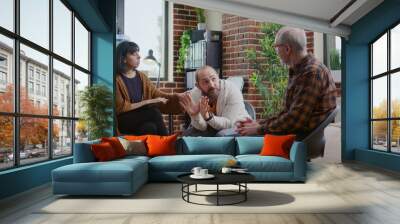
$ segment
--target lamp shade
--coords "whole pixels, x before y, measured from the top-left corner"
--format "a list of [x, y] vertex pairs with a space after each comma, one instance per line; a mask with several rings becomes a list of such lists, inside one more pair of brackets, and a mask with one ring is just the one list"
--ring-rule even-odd
[[155, 57], [154, 56], [153, 51], [151, 48], [148, 52], [148, 55], [143, 59], [145, 63], [146, 62], [154, 63], [154, 62], [158, 64], [159, 65], [160, 65], [160, 61], [159, 63]]

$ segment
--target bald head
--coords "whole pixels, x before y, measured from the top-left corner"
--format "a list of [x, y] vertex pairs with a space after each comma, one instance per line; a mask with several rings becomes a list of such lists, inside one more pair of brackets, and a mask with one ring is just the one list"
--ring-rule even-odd
[[210, 66], [206, 65], [197, 70], [195, 74], [196, 81], [197, 83], [201, 80], [200, 79], [210, 75], [215, 74], [218, 76], [218, 75], [214, 68], [213, 68]]
[[289, 45], [294, 52], [298, 54], [301, 54], [306, 52], [306, 35], [304, 30], [302, 29], [289, 27], [285, 26], [280, 29], [277, 33], [275, 39], [275, 43], [276, 45], [280, 45], [284, 44]]
[[204, 66], [202, 67], [196, 71], [196, 86], [201, 90], [202, 94], [202, 95], [207, 96], [210, 100], [211, 102], [217, 100], [219, 93], [220, 88], [219, 81], [219, 77], [217, 72], [210, 66]]

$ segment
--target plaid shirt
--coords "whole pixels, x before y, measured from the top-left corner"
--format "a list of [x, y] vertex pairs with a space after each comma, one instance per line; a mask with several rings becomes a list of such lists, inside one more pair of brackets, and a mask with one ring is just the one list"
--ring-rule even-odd
[[276, 116], [260, 121], [261, 127], [260, 132], [264, 133], [285, 134], [293, 134], [300, 135], [308, 133], [318, 126], [336, 106], [336, 89], [335, 84], [328, 68], [320, 62], [316, 60], [313, 55], [307, 55], [301, 62], [289, 70], [289, 77], [284, 104], [284, 109]]

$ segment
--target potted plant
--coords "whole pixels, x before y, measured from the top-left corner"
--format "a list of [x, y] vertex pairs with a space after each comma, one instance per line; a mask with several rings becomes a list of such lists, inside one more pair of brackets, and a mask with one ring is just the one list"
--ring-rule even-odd
[[112, 93], [109, 88], [104, 85], [100, 84], [96, 84], [87, 87], [79, 93], [80, 97], [79, 105], [82, 109], [82, 113], [81, 118], [85, 121], [83, 122], [87, 127], [88, 135], [88, 139], [91, 140], [96, 139], [107, 136], [110, 136], [110, 134], [107, 130], [112, 126]]
[[280, 60], [273, 46], [276, 34], [276, 33], [282, 26], [277, 24], [267, 23], [263, 23], [261, 29], [263, 36], [260, 41], [261, 51], [257, 51], [252, 48], [246, 50], [246, 57], [250, 62], [254, 72], [250, 75], [249, 79], [259, 92], [263, 99], [263, 108], [262, 117], [270, 117], [282, 110], [285, 91], [287, 86], [288, 78], [288, 68], [281, 64]]
[[187, 55], [187, 52], [189, 48], [190, 44], [190, 32], [191, 31], [187, 30], [183, 32], [181, 37], [180, 38], [180, 45], [181, 43], [178, 53], [178, 59], [176, 67], [176, 71], [179, 73], [183, 72], [185, 67], [185, 63]]
[[204, 9], [199, 8], [195, 8], [196, 13], [197, 17], [197, 23], [198, 21], [197, 28], [199, 30], [205, 30], [206, 28], [205, 17], [204, 13]]

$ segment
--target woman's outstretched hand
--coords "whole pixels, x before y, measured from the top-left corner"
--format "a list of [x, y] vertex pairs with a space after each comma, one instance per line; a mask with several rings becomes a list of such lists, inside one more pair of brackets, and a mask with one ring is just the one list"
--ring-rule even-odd
[[160, 103], [165, 104], [169, 101], [168, 100], [167, 98], [159, 97], [158, 98], [150, 99], [148, 100], [147, 104], [156, 104]]

